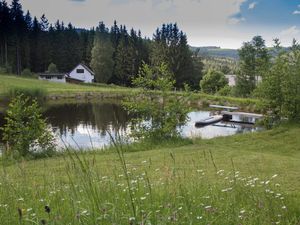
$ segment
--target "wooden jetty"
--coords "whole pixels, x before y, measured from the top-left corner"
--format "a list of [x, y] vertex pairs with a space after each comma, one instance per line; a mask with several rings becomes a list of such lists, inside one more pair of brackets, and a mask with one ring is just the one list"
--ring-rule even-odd
[[233, 115], [244, 117], [249, 117], [258, 119], [263, 117], [263, 115], [261, 114], [250, 113], [242, 112], [235, 112], [221, 111], [221, 114], [224, 115], [228, 115], [235, 116]]
[[223, 109], [227, 111], [236, 110], [240, 109], [237, 107], [224, 106], [218, 105], [209, 105], [210, 108]]
[[[215, 108], [218, 109], [216, 115], [210, 116], [211, 117], [196, 122], [195, 125], [197, 127], [202, 127], [213, 124], [223, 121], [227, 123], [237, 124], [254, 125], [256, 119], [264, 118], [262, 114], [251, 113], [243, 112], [235, 112], [237, 111], [234, 111], [239, 109], [238, 107], [234, 107], [217, 105], [210, 105], [211, 108]], [[238, 116], [244, 118], [253, 118], [254, 122], [250, 121], [235, 121], [233, 120], [233, 116]]]

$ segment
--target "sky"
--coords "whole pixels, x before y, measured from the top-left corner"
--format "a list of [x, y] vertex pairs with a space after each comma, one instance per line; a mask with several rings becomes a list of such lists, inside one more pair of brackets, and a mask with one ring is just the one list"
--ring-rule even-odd
[[265, 39], [268, 46], [271, 46], [273, 38], [279, 38], [283, 46], [289, 46], [292, 42], [293, 37], [300, 41], [300, 0], [20, 0], [24, 11], [29, 10], [33, 16], [39, 17], [44, 13], [50, 22], [53, 23], [58, 19], [66, 23], [70, 22], [75, 26], [81, 28], [88, 28], [95, 27], [102, 20], [109, 28], [115, 19], [120, 24], [124, 24], [129, 28], [140, 29], [143, 35], [151, 38], [155, 30], [164, 23], [177, 23], [180, 29], [184, 31], [187, 35], [189, 44], [193, 46], [219, 46], [223, 48], [237, 48], [241, 47], [243, 42], [251, 40], [254, 35], [261, 35]]

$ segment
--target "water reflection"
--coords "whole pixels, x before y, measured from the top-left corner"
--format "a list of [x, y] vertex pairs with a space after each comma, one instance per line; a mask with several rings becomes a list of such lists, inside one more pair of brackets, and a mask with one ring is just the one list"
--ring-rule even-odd
[[110, 143], [110, 137], [108, 132], [114, 137], [118, 131], [122, 135], [126, 134], [129, 126], [130, 116], [118, 103], [104, 103], [98, 102], [96, 103], [61, 104], [59, 105], [51, 106], [45, 111], [44, 115], [48, 118], [48, 122], [52, 127], [55, 133], [60, 138], [57, 138], [58, 145], [63, 146], [66, 144], [75, 147], [91, 148], [98, 147], [102, 147]]
[[[54, 131], [57, 145], [63, 147], [66, 145], [76, 148], [100, 148], [106, 145], [110, 144], [110, 137], [108, 131], [114, 138], [117, 132], [124, 136], [128, 136], [130, 132], [130, 120], [132, 117], [129, 113], [124, 110], [119, 103], [109, 102], [82, 102], [80, 103], [66, 103], [62, 104], [48, 105], [45, 109], [44, 115]], [[189, 113], [190, 121], [183, 127], [181, 132], [183, 137], [200, 137], [206, 139], [213, 138], [219, 136], [227, 136], [239, 133], [252, 132], [258, 130], [252, 126], [238, 124], [236, 125], [222, 123], [223, 122], [201, 128], [195, 128], [195, 122], [209, 117], [209, 111], [198, 111]], [[3, 116], [0, 115], [0, 127], [4, 124]], [[243, 118], [236, 117], [232, 118], [237, 121], [243, 120]]]
[[[200, 137], [204, 139], [209, 139], [214, 138], [220, 136], [228, 136], [241, 133], [252, 132], [258, 130], [258, 129], [251, 125], [243, 124], [236, 124], [221, 122], [211, 125], [200, 128], [195, 128], [195, 123], [200, 120], [207, 118], [210, 116], [210, 112], [206, 111], [199, 111], [197, 112], [193, 112], [189, 113], [189, 117], [190, 119], [189, 121], [183, 129], [182, 131], [182, 135], [186, 137]], [[238, 116], [233, 116], [233, 120], [236, 121], [253, 122], [251, 118], [242, 118]]]

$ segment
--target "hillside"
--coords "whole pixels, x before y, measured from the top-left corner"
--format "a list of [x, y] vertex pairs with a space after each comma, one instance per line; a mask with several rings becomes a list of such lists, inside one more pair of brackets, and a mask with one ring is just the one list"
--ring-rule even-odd
[[199, 47], [190, 46], [190, 49], [194, 52], [198, 50], [196, 49], [200, 49], [199, 53], [201, 57], [206, 57], [231, 58], [237, 60], [238, 58], [238, 50], [236, 49], [221, 49], [223, 48], [213, 46]]

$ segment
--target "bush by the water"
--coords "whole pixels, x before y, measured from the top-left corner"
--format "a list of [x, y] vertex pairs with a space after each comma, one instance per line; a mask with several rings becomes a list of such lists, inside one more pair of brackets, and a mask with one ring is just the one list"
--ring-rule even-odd
[[10, 155], [14, 157], [14, 158], [31, 156], [39, 154], [47, 154], [51, 153], [54, 149], [53, 138], [51, 131], [49, 129], [45, 119], [42, 118], [41, 109], [38, 105], [37, 101], [23, 95], [19, 95], [12, 100], [6, 113], [6, 118], [5, 116], [6, 123], [3, 129], [3, 139], [6, 143], [5, 155]]
[[225, 76], [222, 72], [213, 70], [209, 70], [207, 73], [200, 82], [201, 91], [208, 94], [214, 94], [216, 93], [223, 88], [228, 84], [228, 81]]
[[40, 102], [44, 100], [47, 94], [46, 90], [43, 89], [38, 87], [25, 88], [15, 87], [16, 88], [11, 88], [9, 91], [9, 95], [10, 99], [12, 99], [20, 95], [22, 95], [30, 98], [35, 99]]
[[134, 100], [132, 97], [123, 103], [125, 108], [132, 113], [137, 114], [138, 118], [133, 120], [132, 127], [132, 135], [138, 139], [151, 139], [158, 140], [167, 139], [180, 136], [178, 128], [182, 127], [186, 122], [188, 118], [187, 116], [189, 109], [186, 104], [188, 100], [187, 96], [178, 96], [169, 93], [173, 90], [175, 84], [174, 75], [168, 70], [168, 66], [163, 63], [160, 66], [154, 67], [144, 64], [140, 69], [138, 77], [133, 80], [133, 86], [140, 88]]

